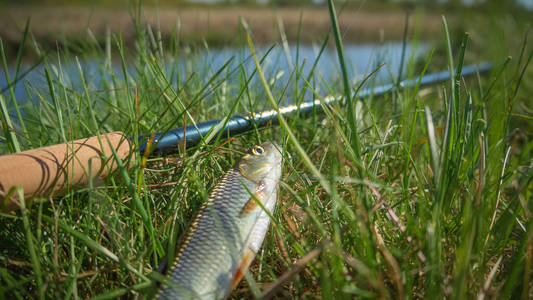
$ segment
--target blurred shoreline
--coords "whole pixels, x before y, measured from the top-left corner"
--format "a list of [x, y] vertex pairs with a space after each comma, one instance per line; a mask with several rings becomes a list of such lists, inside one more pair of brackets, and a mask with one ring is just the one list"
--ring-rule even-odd
[[[270, 44], [281, 40], [280, 19], [289, 43], [299, 42], [306, 44], [321, 43], [330, 29], [330, 21], [327, 7], [288, 8], [248, 7], [161, 7], [157, 8], [142, 8], [140, 19], [143, 24], [149, 23], [154, 34], [160, 29], [163, 43], [172, 37], [177, 37], [181, 44], [200, 44], [205, 41], [211, 47], [237, 45], [239, 40], [239, 17], [244, 18], [251, 28], [254, 35], [254, 42], [262, 44]], [[124, 43], [128, 48], [134, 46], [135, 38], [135, 29], [131, 11], [125, 8], [114, 8], [79, 6], [75, 7], [47, 6], [13, 6], [0, 9], [0, 36], [7, 54], [12, 57], [18, 50], [26, 22], [30, 18], [30, 31], [42, 50], [56, 49], [58, 45], [82, 45], [95, 40], [101, 45], [105, 43], [106, 35], [121, 36]], [[380, 11], [360, 9], [350, 7], [342, 10], [339, 16], [339, 23], [346, 43], [363, 43], [401, 40], [403, 36], [405, 17], [405, 11], [401, 9]], [[410, 22], [411, 32], [414, 23], [425, 24], [418, 27], [420, 39], [426, 39], [441, 32], [441, 19], [438, 14], [428, 13], [415, 13]], [[112, 45], [116, 44], [113, 38]]]

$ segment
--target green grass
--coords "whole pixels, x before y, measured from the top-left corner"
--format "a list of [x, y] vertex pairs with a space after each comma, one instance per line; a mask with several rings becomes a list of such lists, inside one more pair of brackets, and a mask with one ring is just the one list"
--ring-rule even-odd
[[[421, 61], [410, 61], [405, 73], [416, 78], [427, 70], [450, 69], [451, 81], [424, 90], [416, 86], [383, 97], [351, 98], [345, 107], [335, 104], [325, 108], [325, 112], [279, 120], [281, 125], [255, 130], [228, 140], [212, 134], [211, 141], [166, 157], [151, 158], [143, 169], [139, 154], [132, 169], [125, 169], [122, 161], [115, 175], [103, 181], [91, 180], [88, 186], [57, 198], [25, 203], [20, 211], [0, 214], [0, 298], [113, 298], [117, 297], [144, 298], [155, 292], [151, 280], [161, 277], [154, 273], [166, 253], [172, 258], [178, 239], [220, 178], [238, 159], [243, 148], [271, 139], [283, 145], [284, 164], [278, 206], [264, 244], [245, 279], [231, 296], [244, 299], [264, 294], [282, 298], [475, 298], [531, 298], [533, 294], [533, 217], [531, 152], [533, 148], [531, 119], [533, 73], [529, 63], [533, 53], [523, 37], [522, 27], [489, 20], [471, 34], [452, 35], [443, 18], [443, 31], [435, 50]], [[296, 63], [292, 72], [276, 80], [278, 70], [269, 63], [269, 52], [254, 52], [253, 34], [241, 27], [239, 53], [218, 70], [211, 69], [209, 61], [199, 65], [186, 64], [186, 76], [176, 68], [178, 61], [196, 56], [196, 51], [186, 55], [179, 45], [179, 33], [170, 41], [157, 42], [158, 32], [143, 27], [139, 19], [135, 19], [138, 49], [125, 49], [118, 33], [107, 39], [105, 48], [87, 41], [85, 55], [76, 59], [67, 52], [49, 53], [42, 59], [44, 85], [26, 85], [27, 93], [40, 100], [35, 104], [20, 101], [10, 88], [0, 98], [0, 153], [5, 154], [118, 130], [136, 138], [143, 134], [266, 108], [276, 109], [292, 100], [301, 101], [306, 90], [321, 98], [331, 93], [349, 95], [359, 87], [347, 75], [335, 10], [331, 1], [332, 35], [340, 61], [338, 81], [301, 73], [301, 62]], [[465, 62], [480, 61], [481, 57], [502, 61], [489, 76], [463, 79], [457, 74]], [[105, 78], [97, 83], [77, 60], [98, 57], [98, 70]], [[18, 78], [24, 68], [19, 54], [10, 80]], [[256, 62], [252, 72], [240, 64], [244, 59]], [[66, 71], [64, 64], [77, 61], [76, 71]], [[29, 43], [29, 24], [22, 38]], [[3, 67], [8, 60], [0, 46]], [[247, 46], [255, 56], [247, 57], [244, 50]], [[516, 34], [511, 38], [503, 33], [510, 30]], [[118, 65], [120, 75], [111, 68]]]

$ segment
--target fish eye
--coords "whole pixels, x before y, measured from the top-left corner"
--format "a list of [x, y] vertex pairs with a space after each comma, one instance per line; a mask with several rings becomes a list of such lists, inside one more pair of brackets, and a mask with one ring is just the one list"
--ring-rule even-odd
[[260, 146], [254, 146], [251, 150], [251, 151], [253, 155], [257, 155], [259, 156], [264, 154], [265, 150]]

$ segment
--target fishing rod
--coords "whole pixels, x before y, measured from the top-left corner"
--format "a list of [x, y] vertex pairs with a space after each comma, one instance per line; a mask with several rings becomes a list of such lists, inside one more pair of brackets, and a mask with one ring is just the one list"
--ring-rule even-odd
[[[277, 124], [278, 120], [278, 113], [284, 117], [288, 117], [298, 114], [305, 114], [315, 111], [322, 111], [322, 104], [331, 104], [337, 102], [342, 103], [346, 98], [342, 95], [338, 96], [328, 96], [321, 100], [307, 101], [300, 104], [279, 107], [279, 110], [271, 110], [255, 113], [249, 113], [245, 115], [236, 115], [229, 118], [226, 123], [217, 133], [224, 133], [229, 137], [257, 128], [265, 127], [268, 124]], [[153, 134], [153, 140], [151, 143], [152, 154], [158, 156], [175, 152], [180, 144], [185, 143], [186, 147], [191, 147], [196, 145], [202, 141], [215, 127], [218, 123], [225, 122], [224, 118], [217, 120], [213, 120]], [[371, 95], [376, 96], [381, 96], [385, 94], [416, 86], [420, 79], [420, 87], [432, 85], [446, 81], [450, 79], [450, 71], [442, 71], [425, 75], [421, 79], [416, 78], [406, 79], [399, 82], [399, 84], [390, 83], [360, 90], [357, 94], [352, 95], [352, 98], [363, 99]], [[480, 73], [484, 73], [490, 71], [492, 67], [492, 62], [485, 62], [478, 65], [468, 65], [463, 67], [461, 75], [465, 77]], [[141, 144], [138, 149], [141, 154], [145, 152], [152, 134], [139, 137]]]
[[[97, 179], [101, 180], [114, 173], [117, 168], [123, 169], [131, 166], [137, 153], [144, 154], [149, 144], [152, 155], [162, 155], [175, 152], [180, 144], [185, 143], [187, 148], [197, 145], [211, 132], [217, 134], [221, 133], [228, 137], [270, 124], [277, 124], [279, 115], [289, 118], [297, 114], [307, 114], [313, 111], [322, 111], [322, 104], [342, 103], [346, 98], [342, 96], [328, 96], [321, 100], [308, 101], [271, 110], [243, 115], [236, 115], [226, 119], [213, 120], [153, 134], [144, 135], [139, 138], [140, 146], [135, 149], [132, 137], [127, 137], [121, 132], [110, 133], [12, 154], [0, 156], [0, 212], [7, 212], [18, 208], [21, 196], [25, 199], [36, 197], [51, 197], [63, 195], [78, 187], [83, 187], [93, 180]], [[417, 86], [424, 87], [450, 80], [451, 76], [449, 71], [441, 71], [418, 78], [406, 79], [396, 84], [391, 83], [363, 89], [351, 96], [358, 99], [363, 99], [371, 95], [378, 96]], [[478, 65], [470, 65], [462, 67], [461, 74], [464, 77], [489, 72], [493, 63], [486, 62]], [[16, 186], [23, 187], [23, 196], [16, 191]]]

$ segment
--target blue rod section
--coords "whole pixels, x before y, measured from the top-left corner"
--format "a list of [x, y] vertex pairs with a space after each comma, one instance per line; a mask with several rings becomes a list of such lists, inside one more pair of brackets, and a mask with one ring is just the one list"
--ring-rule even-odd
[[[159, 155], [171, 153], [176, 151], [179, 144], [186, 143], [186, 147], [191, 147], [197, 145], [221, 120], [213, 120], [184, 127], [173, 129], [166, 132], [155, 133], [153, 145], [153, 155]], [[254, 124], [259, 128], [264, 127], [269, 123], [274, 124], [278, 123], [278, 110], [263, 111], [265, 112], [251, 113], [244, 115], [235, 115], [228, 120], [224, 128], [220, 129], [228, 137], [254, 129]], [[318, 111], [322, 110], [321, 103], [329, 104], [335, 102], [344, 102], [344, 96], [328, 96], [322, 100], [306, 101], [298, 105], [294, 105], [279, 107], [279, 113], [285, 117], [298, 113], [305, 114], [314, 110]], [[419, 78], [411, 78], [403, 80], [398, 84], [390, 83], [360, 90], [355, 96], [359, 99], [363, 99], [371, 95], [379, 96], [406, 88], [413, 87], [417, 85]], [[425, 75], [420, 79], [420, 88], [450, 80], [450, 72], [447, 70], [439, 72]], [[479, 72], [480, 74], [490, 71], [493, 65], [490, 61], [485, 63], [463, 66], [462, 71], [462, 76], [470, 76]], [[152, 136], [150, 134], [139, 137], [141, 144], [138, 150], [142, 153], [146, 150], [147, 144], [147, 140]]]

